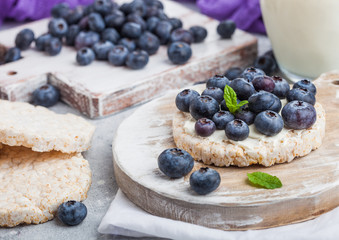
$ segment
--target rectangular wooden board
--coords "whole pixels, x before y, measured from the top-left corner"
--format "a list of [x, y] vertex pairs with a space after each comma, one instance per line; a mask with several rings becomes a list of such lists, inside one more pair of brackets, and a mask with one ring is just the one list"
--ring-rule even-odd
[[[221, 39], [216, 32], [218, 21], [205, 16], [172, 1], [163, 1], [166, 13], [171, 17], [178, 17], [182, 20], [186, 29], [194, 25], [201, 25], [207, 28], [208, 36], [203, 43], [192, 44], [193, 54], [189, 62], [183, 65], [174, 65], [168, 59], [166, 46], [161, 46], [157, 54], [151, 56], [148, 65], [142, 70], [131, 70], [125, 67], [114, 67], [107, 62], [97, 61], [88, 66], [79, 66], [75, 61], [76, 52], [74, 48], [64, 46], [60, 54], [54, 57], [49, 56], [35, 50], [33, 44], [29, 50], [22, 52], [23, 58], [16, 62], [0, 65], [0, 98], [12, 101], [30, 101], [32, 93], [38, 87], [48, 82], [58, 87], [61, 91], [62, 100], [91, 118], [106, 116], [120, 111], [127, 107], [135, 105], [149, 100], [164, 93], [170, 89], [178, 89], [191, 83], [205, 80], [215, 74], [219, 74], [233, 66], [245, 67], [253, 62], [257, 54], [257, 41], [254, 36], [237, 29], [231, 39]], [[11, 29], [0, 32], [0, 43], [9, 47], [13, 46], [16, 34], [23, 28], [31, 28], [37, 37], [47, 31], [48, 18]]]

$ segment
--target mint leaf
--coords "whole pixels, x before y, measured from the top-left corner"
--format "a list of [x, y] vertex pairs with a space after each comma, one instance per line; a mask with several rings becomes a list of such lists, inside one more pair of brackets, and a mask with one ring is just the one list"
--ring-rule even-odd
[[226, 85], [224, 89], [224, 97], [226, 105], [229, 110], [233, 115], [239, 108], [248, 103], [248, 101], [246, 100], [242, 101], [239, 103], [237, 103], [237, 96], [235, 92], [232, 88], [227, 85]]
[[273, 189], [282, 187], [282, 184], [279, 178], [266, 173], [260, 172], [255, 172], [251, 173], [247, 173], [248, 178], [250, 182], [256, 185], [269, 189]]

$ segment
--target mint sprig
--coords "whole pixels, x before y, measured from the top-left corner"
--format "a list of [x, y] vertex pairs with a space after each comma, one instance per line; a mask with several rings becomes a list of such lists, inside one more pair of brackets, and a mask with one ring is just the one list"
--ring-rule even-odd
[[237, 102], [237, 96], [235, 92], [232, 88], [227, 85], [226, 85], [224, 89], [224, 97], [226, 105], [230, 112], [233, 114], [240, 108], [244, 105], [248, 103], [247, 99], [238, 103]]
[[247, 173], [247, 174], [249, 181], [255, 185], [269, 189], [273, 189], [282, 187], [282, 184], [279, 178], [266, 173], [260, 172], [255, 172], [251, 173]]

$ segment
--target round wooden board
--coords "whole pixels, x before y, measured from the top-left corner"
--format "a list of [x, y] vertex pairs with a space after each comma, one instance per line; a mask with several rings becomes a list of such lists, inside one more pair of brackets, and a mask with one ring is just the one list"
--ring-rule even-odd
[[[268, 228], [308, 220], [339, 206], [339, 123], [338, 119], [339, 99], [339, 73], [324, 74], [316, 83], [318, 88], [317, 99], [324, 107], [326, 111], [326, 135], [322, 146], [305, 157], [298, 159], [286, 164], [279, 164], [268, 168], [257, 166], [242, 168], [233, 167], [223, 168], [213, 167], [220, 173], [222, 180], [221, 184], [217, 190], [205, 196], [199, 196], [192, 191], [189, 186], [189, 173], [186, 177], [179, 179], [168, 179], [157, 167], [157, 156], [164, 150], [175, 146], [172, 136], [172, 114], [175, 109], [174, 99], [178, 91], [174, 91], [141, 107], [121, 124], [113, 144], [114, 166], [115, 175], [118, 185], [131, 201], [149, 213], [159, 216], [224, 230], [242, 230]], [[282, 188], [270, 190], [254, 187], [249, 184], [246, 173], [256, 171], [262, 171], [279, 177], [283, 184]], [[198, 169], [205, 164], [196, 162], [193, 170]]]

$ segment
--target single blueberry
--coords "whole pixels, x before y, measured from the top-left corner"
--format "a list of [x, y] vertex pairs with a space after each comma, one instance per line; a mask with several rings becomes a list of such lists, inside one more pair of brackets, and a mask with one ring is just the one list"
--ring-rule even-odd
[[113, 2], [110, 0], [95, 0], [93, 3], [93, 9], [94, 11], [99, 13], [103, 15], [107, 14], [111, 12], [113, 8]]
[[275, 84], [272, 78], [268, 76], [258, 76], [254, 77], [254, 78], [252, 82], [251, 82], [257, 92], [258, 91], [263, 90], [269, 92], [273, 92], [274, 88], [275, 88]]
[[275, 60], [269, 55], [264, 55], [257, 57], [254, 63], [254, 67], [263, 70], [267, 75], [271, 75], [273, 73], [277, 70], [277, 65]]
[[245, 105], [243, 106], [235, 112], [235, 118], [238, 119], [242, 120], [248, 125], [249, 125], [253, 124], [255, 119], [256, 115], [254, 112], [250, 111], [248, 105]]
[[205, 168], [201, 168], [198, 170], [192, 173], [190, 177], [190, 185], [193, 190], [198, 194], [201, 195], [205, 195], [212, 192], [217, 189], [220, 184], [221, 180], [219, 173], [215, 170], [207, 167]]
[[86, 218], [87, 214], [87, 210], [86, 206], [82, 203], [77, 201], [72, 200], [63, 203], [58, 207], [57, 214], [58, 219], [63, 223], [70, 226], [74, 226], [79, 224]]
[[264, 72], [260, 69], [252, 67], [249, 67], [244, 70], [242, 74], [242, 78], [243, 78], [249, 81], [250, 82], [252, 82], [255, 77], [260, 76], [264, 76], [265, 74], [265, 72]]
[[129, 53], [128, 49], [125, 46], [121, 45], [116, 45], [110, 52], [109, 50], [108, 57], [108, 61], [112, 64], [116, 66], [123, 66], [125, 63], [127, 57]]
[[77, 61], [79, 65], [84, 66], [88, 65], [93, 62], [94, 58], [95, 60], [95, 55], [94, 51], [90, 48], [85, 47], [77, 51], [76, 60]]
[[75, 25], [77, 24], [69, 26], [69, 29], [66, 35], [66, 45], [70, 46], [74, 46], [76, 37], [79, 33], [80, 32], [80, 28], [79, 25]]
[[197, 91], [190, 89], [186, 89], [182, 91], [176, 96], [175, 102], [177, 107], [180, 111], [187, 112], [189, 112], [189, 108], [191, 101], [195, 98], [200, 96], [200, 95]]
[[81, 30], [85, 30], [88, 31], [89, 29], [89, 23], [88, 25], [89, 16], [84, 16], [80, 21], [78, 24]]
[[146, 30], [147, 26], [145, 21], [140, 15], [133, 13], [131, 14], [129, 14], [126, 18], [128, 23], [129, 22], [133, 22], [139, 24], [141, 26], [141, 30], [144, 31]]
[[204, 41], [208, 34], [207, 29], [201, 26], [193, 26], [189, 28], [189, 30], [193, 38], [193, 42], [195, 43], [199, 43]]
[[136, 44], [134, 40], [126, 38], [123, 38], [119, 40], [118, 45], [122, 45], [126, 47], [129, 51], [129, 52], [133, 52], [136, 48]]
[[173, 30], [171, 34], [170, 33], [170, 37], [169, 41], [170, 43], [175, 42], [184, 42], [188, 44], [191, 44], [193, 41], [193, 37], [191, 33], [187, 30], [181, 29], [183, 28], [179, 28], [174, 30]]
[[84, 10], [82, 6], [78, 6], [72, 10], [71, 9], [65, 19], [69, 26], [70, 25], [77, 24], [82, 18], [84, 15]]
[[255, 89], [252, 84], [243, 78], [237, 78], [233, 80], [232, 80], [229, 85], [236, 93], [238, 99], [242, 100], [246, 100], [256, 92]]
[[161, 1], [157, 0], [144, 0], [144, 2], [147, 6], [151, 7], [153, 6], [158, 8], [159, 9], [164, 9], [164, 7]]
[[282, 106], [281, 102], [279, 98], [273, 94], [265, 91], [259, 91], [261, 92], [254, 93], [248, 100], [248, 105], [250, 110], [255, 113], [259, 113], [266, 110], [271, 110], [275, 112], [279, 113]]
[[283, 108], [281, 113], [286, 127], [297, 130], [310, 128], [316, 121], [317, 116], [315, 108], [310, 104], [302, 101], [298, 101], [296, 100], [286, 104]]
[[160, 20], [162, 21], [159, 21], [155, 28], [154, 32], [159, 38], [161, 44], [167, 44], [170, 38], [171, 33], [173, 29], [173, 25], [168, 21], [164, 20]]
[[223, 74], [230, 80], [233, 80], [237, 78], [241, 78], [243, 71], [241, 68], [237, 67], [233, 67], [229, 69]]
[[208, 79], [206, 85], [207, 89], [209, 87], [217, 87], [224, 91], [225, 86], [230, 84], [230, 82], [228, 78], [222, 75], [214, 75], [214, 76]]
[[117, 29], [111, 28], [107, 28], [102, 32], [101, 37], [102, 41], [109, 41], [115, 44], [117, 44], [120, 38], [120, 34], [115, 30]]
[[65, 3], [60, 3], [55, 5], [52, 7], [51, 12], [52, 17], [57, 18], [66, 18], [70, 11], [70, 9], [69, 4], [64, 2]]
[[75, 41], [75, 47], [76, 49], [80, 49], [84, 47], [92, 47], [95, 43], [100, 41], [100, 35], [97, 33], [92, 31], [86, 32], [82, 31], [76, 36]]
[[34, 34], [32, 30], [27, 28], [22, 30], [16, 35], [15, 42], [16, 47], [20, 49], [21, 50], [25, 50], [29, 48], [31, 44], [34, 40]]
[[305, 88], [294, 88], [287, 92], [286, 98], [288, 102], [290, 102], [296, 100], [303, 101], [308, 103], [312, 105], [314, 105], [316, 101], [314, 94], [312, 92]]
[[235, 119], [227, 124], [225, 129], [225, 133], [228, 139], [236, 141], [241, 141], [246, 139], [249, 135], [249, 128], [247, 124], [243, 121], [239, 119]]
[[54, 56], [58, 55], [61, 51], [62, 47], [62, 43], [59, 38], [53, 37], [51, 37], [45, 41], [45, 51], [48, 55], [53, 56]]
[[217, 27], [217, 33], [223, 38], [230, 39], [233, 34], [234, 33], [236, 28], [236, 24], [231, 20], [226, 20], [221, 22], [220, 22]]
[[58, 89], [53, 86], [49, 84], [46, 84], [42, 86], [33, 91], [32, 95], [33, 97], [33, 101], [34, 105], [40, 105], [46, 107], [50, 107], [54, 105], [58, 102], [60, 97], [60, 93]]
[[122, 27], [121, 34], [125, 37], [135, 39], [140, 37], [142, 33], [142, 29], [140, 25], [141, 24], [139, 24], [132, 22], [126, 22]]
[[200, 96], [192, 99], [191, 103], [190, 101], [189, 111], [193, 118], [197, 120], [201, 118], [205, 118], [212, 119], [214, 114], [219, 111], [219, 105], [217, 101], [213, 98], [209, 96], [205, 95], [206, 96]]
[[130, 3], [123, 3], [119, 8], [120, 12], [121, 11], [126, 15], [132, 12], [131, 10], [131, 6]]
[[149, 60], [149, 56], [148, 53], [142, 50], [138, 50], [140, 51], [134, 51], [128, 54], [125, 64], [130, 68], [133, 69], [139, 69], [144, 68], [147, 64]]
[[112, 13], [106, 16], [105, 15], [105, 19], [106, 27], [113, 28], [117, 28], [117, 29], [121, 28], [124, 23], [125, 23], [126, 19], [125, 20], [125, 15], [122, 11], [118, 10], [114, 10]]
[[4, 58], [4, 62], [7, 63], [16, 61], [20, 59], [21, 57], [21, 50], [19, 48], [15, 47], [11, 48], [9, 48], [6, 53]]
[[167, 54], [171, 62], [175, 64], [183, 64], [187, 62], [190, 58], [192, 56], [192, 52], [191, 48], [187, 43], [181, 42], [173, 42], [175, 43], [171, 43], [167, 50]]
[[181, 20], [177, 18], [169, 18], [168, 21], [172, 24], [173, 28], [173, 30], [180, 28], [184, 27], [183, 26], [183, 24]]
[[146, 23], [146, 27], [148, 31], [153, 32], [154, 32], [155, 29], [157, 25], [160, 21], [160, 19], [154, 16], [153, 16], [149, 18], [148, 18]]
[[215, 132], [216, 128], [216, 127], [215, 123], [211, 120], [206, 118], [202, 118], [198, 120], [197, 120], [195, 124], [195, 131], [197, 135], [203, 137], [207, 137], [211, 135]]
[[172, 149], [167, 149], [165, 150], [159, 155], [158, 160], [158, 166], [161, 171], [167, 176], [171, 178], [180, 178], [188, 174], [193, 168], [194, 164], [194, 160], [192, 156], [187, 152], [181, 149], [175, 148], [170, 148]]
[[93, 12], [94, 12], [94, 4], [92, 4], [94, 3], [90, 4], [84, 7], [84, 15], [86, 16]]
[[146, 16], [147, 11], [147, 7], [143, 0], [133, 0], [130, 4], [130, 13], [136, 14], [142, 17]]
[[114, 44], [109, 41], [104, 41], [106, 42], [98, 42], [93, 45], [93, 47], [92, 47], [96, 57], [96, 59], [101, 60], [106, 60], [108, 59], [108, 55], [109, 51], [110, 51], [114, 48]]
[[150, 18], [158, 16], [159, 12], [159, 8], [155, 6], [148, 6], [146, 12], [146, 16], [143, 18], [147, 19], [151, 19]]
[[105, 24], [104, 20], [100, 14], [95, 12], [93, 13], [91, 13], [88, 17], [88, 23], [90, 30], [94, 31], [95, 32], [102, 32], [105, 28]]
[[274, 94], [281, 99], [285, 98], [287, 93], [290, 89], [290, 86], [286, 80], [281, 77], [277, 76], [272, 76], [272, 80], [274, 81], [275, 85], [275, 87], [272, 93]]
[[256, 128], [256, 130], [265, 135], [270, 136], [274, 136], [278, 134], [283, 129], [284, 125], [283, 119], [282, 118], [279, 114], [275, 112], [270, 110], [267, 110], [260, 113], [255, 117], [254, 124]]
[[210, 96], [215, 99], [219, 104], [223, 99], [224, 101], [224, 94], [223, 90], [219, 89], [221, 88], [215, 87], [209, 87], [207, 88], [203, 91], [201, 95], [206, 95]]
[[36, 49], [39, 51], [44, 51], [45, 49], [45, 43], [48, 39], [52, 38], [52, 35], [48, 33], [42, 35], [37, 38], [36, 37], [35, 43]]
[[66, 35], [68, 31], [68, 25], [66, 21], [62, 18], [54, 18], [49, 22], [48, 26], [49, 32], [52, 36], [59, 38], [60, 38]]
[[299, 81], [295, 83], [294, 82], [293, 88], [302, 88], [307, 89], [315, 95], [317, 91], [315, 86], [310, 80], [304, 79]]
[[137, 42], [138, 47], [143, 50], [147, 52], [150, 56], [151, 55], [155, 54], [158, 50], [160, 46], [160, 42], [158, 38], [153, 34], [149, 32], [144, 32], [140, 37]]
[[225, 130], [227, 124], [231, 121], [235, 119], [234, 115], [228, 111], [227, 111], [222, 110], [214, 114], [212, 121], [215, 123], [217, 131], [218, 130]]

